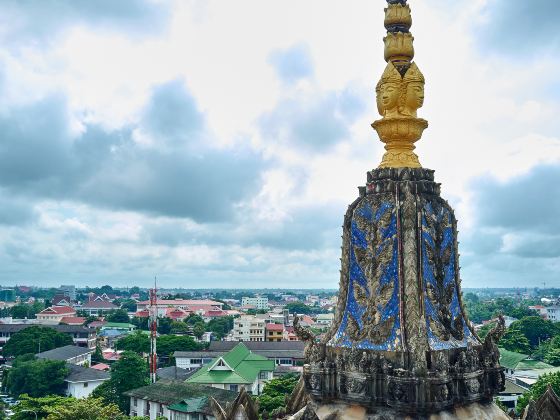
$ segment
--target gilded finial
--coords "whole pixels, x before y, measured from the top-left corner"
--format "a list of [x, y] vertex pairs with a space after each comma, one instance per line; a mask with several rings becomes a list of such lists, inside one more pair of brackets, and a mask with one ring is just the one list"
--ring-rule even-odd
[[384, 23], [387, 30], [387, 35], [384, 39], [385, 48], [384, 57], [388, 63], [382, 76], [376, 87], [376, 97], [377, 107], [382, 119], [374, 122], [372, 126], [378, 133], [385, 146], [386, 152], [379, 167], [421, 167], [418, 157], [414, 152], [414, 143], [419, 140], [428, 124], [426, 120], [417, 118], [417, 110], [423, 106], [425, 79], [417, 65], [412, 61], [414, 57], [413, 37], [410, 31], [412, 20], [410, 7], [405, 0], [387, 0], [388, 6], [385, 10], [385, 18]]

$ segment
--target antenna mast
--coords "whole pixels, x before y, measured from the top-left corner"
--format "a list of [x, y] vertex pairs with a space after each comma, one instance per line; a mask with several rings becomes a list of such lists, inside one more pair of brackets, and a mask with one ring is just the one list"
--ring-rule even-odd
[[157, 297], [157, 276], [154, 279], [154, 288], [150, 289], [149, 293], [150, 297], [149, 315], [150, 329], [150, 354], [149, 358], [150, 376], [151, 383], [156, 383], [157, 361], [157, 350], [156, 346], [157, 334], [157, 320], [158, 316]]

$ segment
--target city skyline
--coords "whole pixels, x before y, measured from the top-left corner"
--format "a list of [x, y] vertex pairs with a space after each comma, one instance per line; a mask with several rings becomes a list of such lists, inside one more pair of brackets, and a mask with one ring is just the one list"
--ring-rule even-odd
[[[0, 91], [0, 283], [57, 287], [61, 284], [150, 287], [155, 274], [165, 288], [338, 288], [341, 226], [346, 208], [357, 196], [357, 187], [365, 184], [367, 171], [379, 165], [383, 147], [370, 125], [378, 116], [375, 104], [375, 85], [383, 67], [383, 14], [379, 2], [287, 1], [280, 3], [246, 0], [237, 2], [100, 1], [95, 8], [86, 2], [54, 3], [4, 1], [0, 6], [3, 20]], [[417, 58], [426, 79], [426, 101], [420, 115], [431, 123], [417, 147], [422, 166], [435, 170], [436, 181], [442, 183], [442, 194], [458, 212], [463, 287], [559, 287], [560, 262], [560, 144], [558, 115], [560, 90], [555, 71], [560, 44], [554, 20], [560, 6], [552, 0], [540, 0], [529, 10], [505, 0], [463, 0], [450, 3], [439, 0], [413, 1], [413, 18], [424, 23], [415, 27]]]

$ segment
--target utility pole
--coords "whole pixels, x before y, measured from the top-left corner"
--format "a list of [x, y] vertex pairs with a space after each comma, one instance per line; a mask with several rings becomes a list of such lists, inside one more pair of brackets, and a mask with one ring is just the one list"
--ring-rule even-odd
[[150, 354], [149, 358], [150, 376], [151, 383], [156, 383], [157, 359], [157, 350], [156, 346], [157, 334], [157, 320], [158, 316], [157, 297], [157, 278], [154, 278], [154, 288], [150, 290], [150, 304], [149, 309], [150, 331]]

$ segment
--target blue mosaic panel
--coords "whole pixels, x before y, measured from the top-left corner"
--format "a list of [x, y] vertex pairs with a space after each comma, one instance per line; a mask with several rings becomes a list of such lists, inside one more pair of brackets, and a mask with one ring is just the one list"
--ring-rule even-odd
[[[439, 350], [464, 347], [470, 342], [475, 344], [477, 341], [473, 336], [464, 319], [461, 312], [456, 282], [457, 277], [455, 235], [453, 224], [453, 215], [447, 208], [442, 208], [436, 211], [430, 203], [426, 203], [423, 209], [422, 218], [422, 238], [421, 242], [422, 260], [421, 258], [427, 331], [430, 348], [434, 350]], [[441, 335], [434, 331], [434, 326], [448, 331], [455, 331], [455, 334], [449, 334], [448, 340], [444, 340]], [[438, 305], [446, 305], [442, 310], [448, 314], [447, 327], [438, 314]], [[462, 329], [462, 338], [458, 339], [456, 333]], [[438, 263], [442, 269], [439, 273], [437, 267]], [[433, 293], [430, 299], [430, 289]]]
[[[351, 226], [351, 245], [348, 250], [349, 254], [349, 280], [346, 305], [341, 324], [336, 334], [331, 341], [331, 345], [383, 351], [395, 351], [402, 350], [402, 341], [400, 311], [398, 265], [397, 218], [394, 204], [385, 202], [374, 208], [371, 203], [366, 202], [355, 211]], [[375, 310], [379, 320], [377, 326], [384, 324], [390, 326], [387, 337], [380, 343], [375, 343], [367, 338], [357, 341], [353, 340], [349, 333], [349, 322], [353, 319], [356, 323], [361, 335], [365, 335], [363, 318], [367, 311], [367, 306], [357, 301], [354, 291], [356, 283], [365, 293], [368, 304], [375, 303]], [[376, 272], [382, 274], [377, 278], [368, 280], [365, 267], [359, 263], [356, 253], [359, 250], [373, 250], [373, 255], [369, 256], [372, 260], [381, 255], [384, 251], [388, 252], [391, 247], [389, 262], [380, 267]], [[393, 290], [386, 304], [382, 304], [384, 299], [380, 297], [381, 291]], [[374, 243], [369, 232], [373, 230], [379, 233]], [[380, 225], [382, 219], [389, 220], [385, 227]], [[364, 230], [364, 221], [368, 226]], [[370, 323], [367, 328], [372, 328]], [[361, 219], [359, 224], [357, 218]]]

